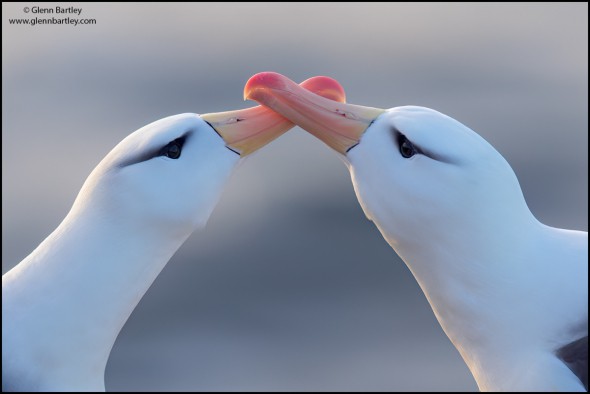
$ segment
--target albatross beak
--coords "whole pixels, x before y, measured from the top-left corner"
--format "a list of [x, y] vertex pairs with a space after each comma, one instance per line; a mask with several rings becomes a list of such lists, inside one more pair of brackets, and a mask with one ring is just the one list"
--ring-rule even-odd
[[349, 104], [329, 100], [304, 89], [283, 75], [272, 72], [264, 72], [252, 76], [245, 85], [244, 98], [255, 100], [277, 112], [317, 137], [341, 154], [345, 154], [351, 148], [358, 144], [363, 133], [373, 121], [386, 110]]
[[[258, 106], [253, 108], [201, 115], [202, 119], [209, 123], [225, 141], [227, 147], [243, 156], [248, 155], [272, 141], [293, 127], [293, 123], [276, 113], [263, 106]], [[345, 92], [341, 85], [335, 80], [329, 77], [318, 76], [309, 79], [301, 83], [301, 90], [308, 90], [326, 98], [327, 102], [333, 100], [340, 102], [345, 102]]]

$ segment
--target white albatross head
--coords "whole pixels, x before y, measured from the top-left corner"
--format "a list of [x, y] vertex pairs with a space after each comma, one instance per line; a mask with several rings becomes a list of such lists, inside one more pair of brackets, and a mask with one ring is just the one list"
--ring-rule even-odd
[[[15, 391], [104, 391], [104, 372], [111, 349], [121, 329], [137, 304], [171, 257], [194, 230], [205, 225], [233, 169], [242, 159], [290, 129], [294, 124], [274, 112], [260, 106], [255, 108], [202, 115], [182, 114], [161, 119], [137, 130], [124, 139], [100, 162], [87, 179], [66, 218], [35, 250], [2, 277], [2, 331], [2, 390]], [[335, 100], [344, 100], [344, 91], [335, 80], [325, 77], [315, 77], [303, 82], [302, 87]]]
[[304, 90], [282, 75], [274, 73], [260, 73], [250, 78], [245, 87], [244, 96], [269, 107], [317, 137], [339, 153], [349, 168], [357, 197], [367, 217], [375, 223], [384, 237], [411, 270], [425, 294], [440, 324], [466, 361], [482, 390], [500, 391], [583, 390], [581, 382], [555, 354], [558, 348], [585, 336], [587, 347], [587, 233], [552, 228], [537, 221], [528, 208], [515, 174], [505, 159], [479, 135], [458, 121], [431, 109], [414, 106], [395, 107], [388, 110], [328, 101]]
[[[254, 108], [201, 115], [187, 113], [160, 119], [139, 129], [121, 141], [100, 163], [86, 181], [73, 207], [72, 213], [98, 206], [99, 214], [122, 222], [127, 221], [141, 228], [159, 227], [168, 233], [174, 233], [175, 228], [185, 234], [195, 228], [204, 226], [221, 194], [223, 188], [237, 163], [292, 128], [294, 124], [272, 111], [259, 106]], [[344, 91], [336, 81], [327, 77], [315, 77], [302, 82], [301, 86], [329, 99], [344, 101]]]
[[251, 78], [246, 85], [244, 96], [271, 108], [314, 135], [338, 152], [349, 167], [357, 196], [368, 218], [376, 222], [386, 238], [403, 258], [409, 251], [426, 247], [422, 240], [429, 239], [434, 246], [438, 240], [444, 241], [469, 234], [474, 238], [474, 232], [485, 230], [509, 227], [523, 220], [532, 220], [532, 215], [526, 205], [517, 178], [506, 160], [488, 143], [476, 133], [456, 120], [429, 108], [414, 106], [397, 107], [386, 110], [344, 103], [331, 102], [304, 90], [282, 75], [274, 73], [259, 73]]

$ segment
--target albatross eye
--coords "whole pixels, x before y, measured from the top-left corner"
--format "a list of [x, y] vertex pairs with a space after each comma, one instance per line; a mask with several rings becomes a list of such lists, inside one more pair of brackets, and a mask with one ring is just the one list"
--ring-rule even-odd
[[409, 158], [416, 154], [417, 153], [415, 148], [411, 142], [410, 142], [404, 135], [400, 142], [400, 151], [401, 155], [405, 158]]
[[181, 148], [179, 144], [176, 143], [171, 145], [167, 148], [166, 155], [168, 157], [174, 159], [178, 159], [180, 156], [181, 152]]
[[172, 159], [178, 159], [181, 155], [182, 146], [184, 141], [184, 140], [180, 138], [173, 141], [172, 141], [165, 146], [164, 146], [160, 152], [160, 156], [164, 156], [168, 157]]

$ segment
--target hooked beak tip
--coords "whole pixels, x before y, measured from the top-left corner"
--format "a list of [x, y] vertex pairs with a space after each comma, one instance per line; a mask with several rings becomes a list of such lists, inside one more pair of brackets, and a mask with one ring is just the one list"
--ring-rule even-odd
[[245, 85], [244, 90], [244, 100], [255, 99], [255, 92], [261, 89], [280, 89], [284, 84], [284, 78], [282, 75], [275, 72], [261, 72], [256, 74], [249, 78]]

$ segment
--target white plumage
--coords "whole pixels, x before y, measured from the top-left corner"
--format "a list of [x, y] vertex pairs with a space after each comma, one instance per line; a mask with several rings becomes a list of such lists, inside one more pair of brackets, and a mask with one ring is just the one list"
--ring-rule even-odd
[[[204, 226], [227, 180], [240, 157], [226, 148], [223, 140], [196, 114], [183, 114], [159, 120], [130, 135], [109, 153], [86, 180], [70, 212], [56, 230], [19, 264], [3, 276], [2, 340], [3, 390], [18, 391], [55, 391], [104, 390], [104, 371], [110, 351], [121, 328], [145, 292], [171, 257], [193, 230]], [[171, 142], [182, 137], [186, 137], [179, 158], [175, 159], [158, 154]]]
[[367, 217], [375, 223], [384, 237], [409, 267], [425, 294], [440, 324], [471, 370], [482, 391], [584, 391], [587, 384], [588, 318], [588, 241], [586, 232], [553, 228], [540, 223], [529, 210], [514, 172], [504, 158], [479, 135], [454, 119], [428, 108], [409, 106], [387, 110], [330, 102], [303, 90], [285, 77], [275, 73], [260, 73], [251, 78], [246, 85], [245, 95], [271, 108], [318, 137], [342, 155], [349, 168], [357, 197]]
[[[100, 162], [87, 179], [66, 218], [32, 253], [2, 277], [2, 391], [104, 391], [104, 371], [111, 349], [120, 330], [138, 302], [170, 258], [193, 231], [204, 227], [222, 192], [224, 186], [241, 158], [260, 148], [293, 127], [292, 123], [262, 106], [248, 109], [203, 115], [183, 114], [161, 119], [138, 130], [123, 140]], [[304, 87], [335, 100], [344, 100], [344, 92], [336, 81], [323, 77], [315, 77], [301, 83]]]

